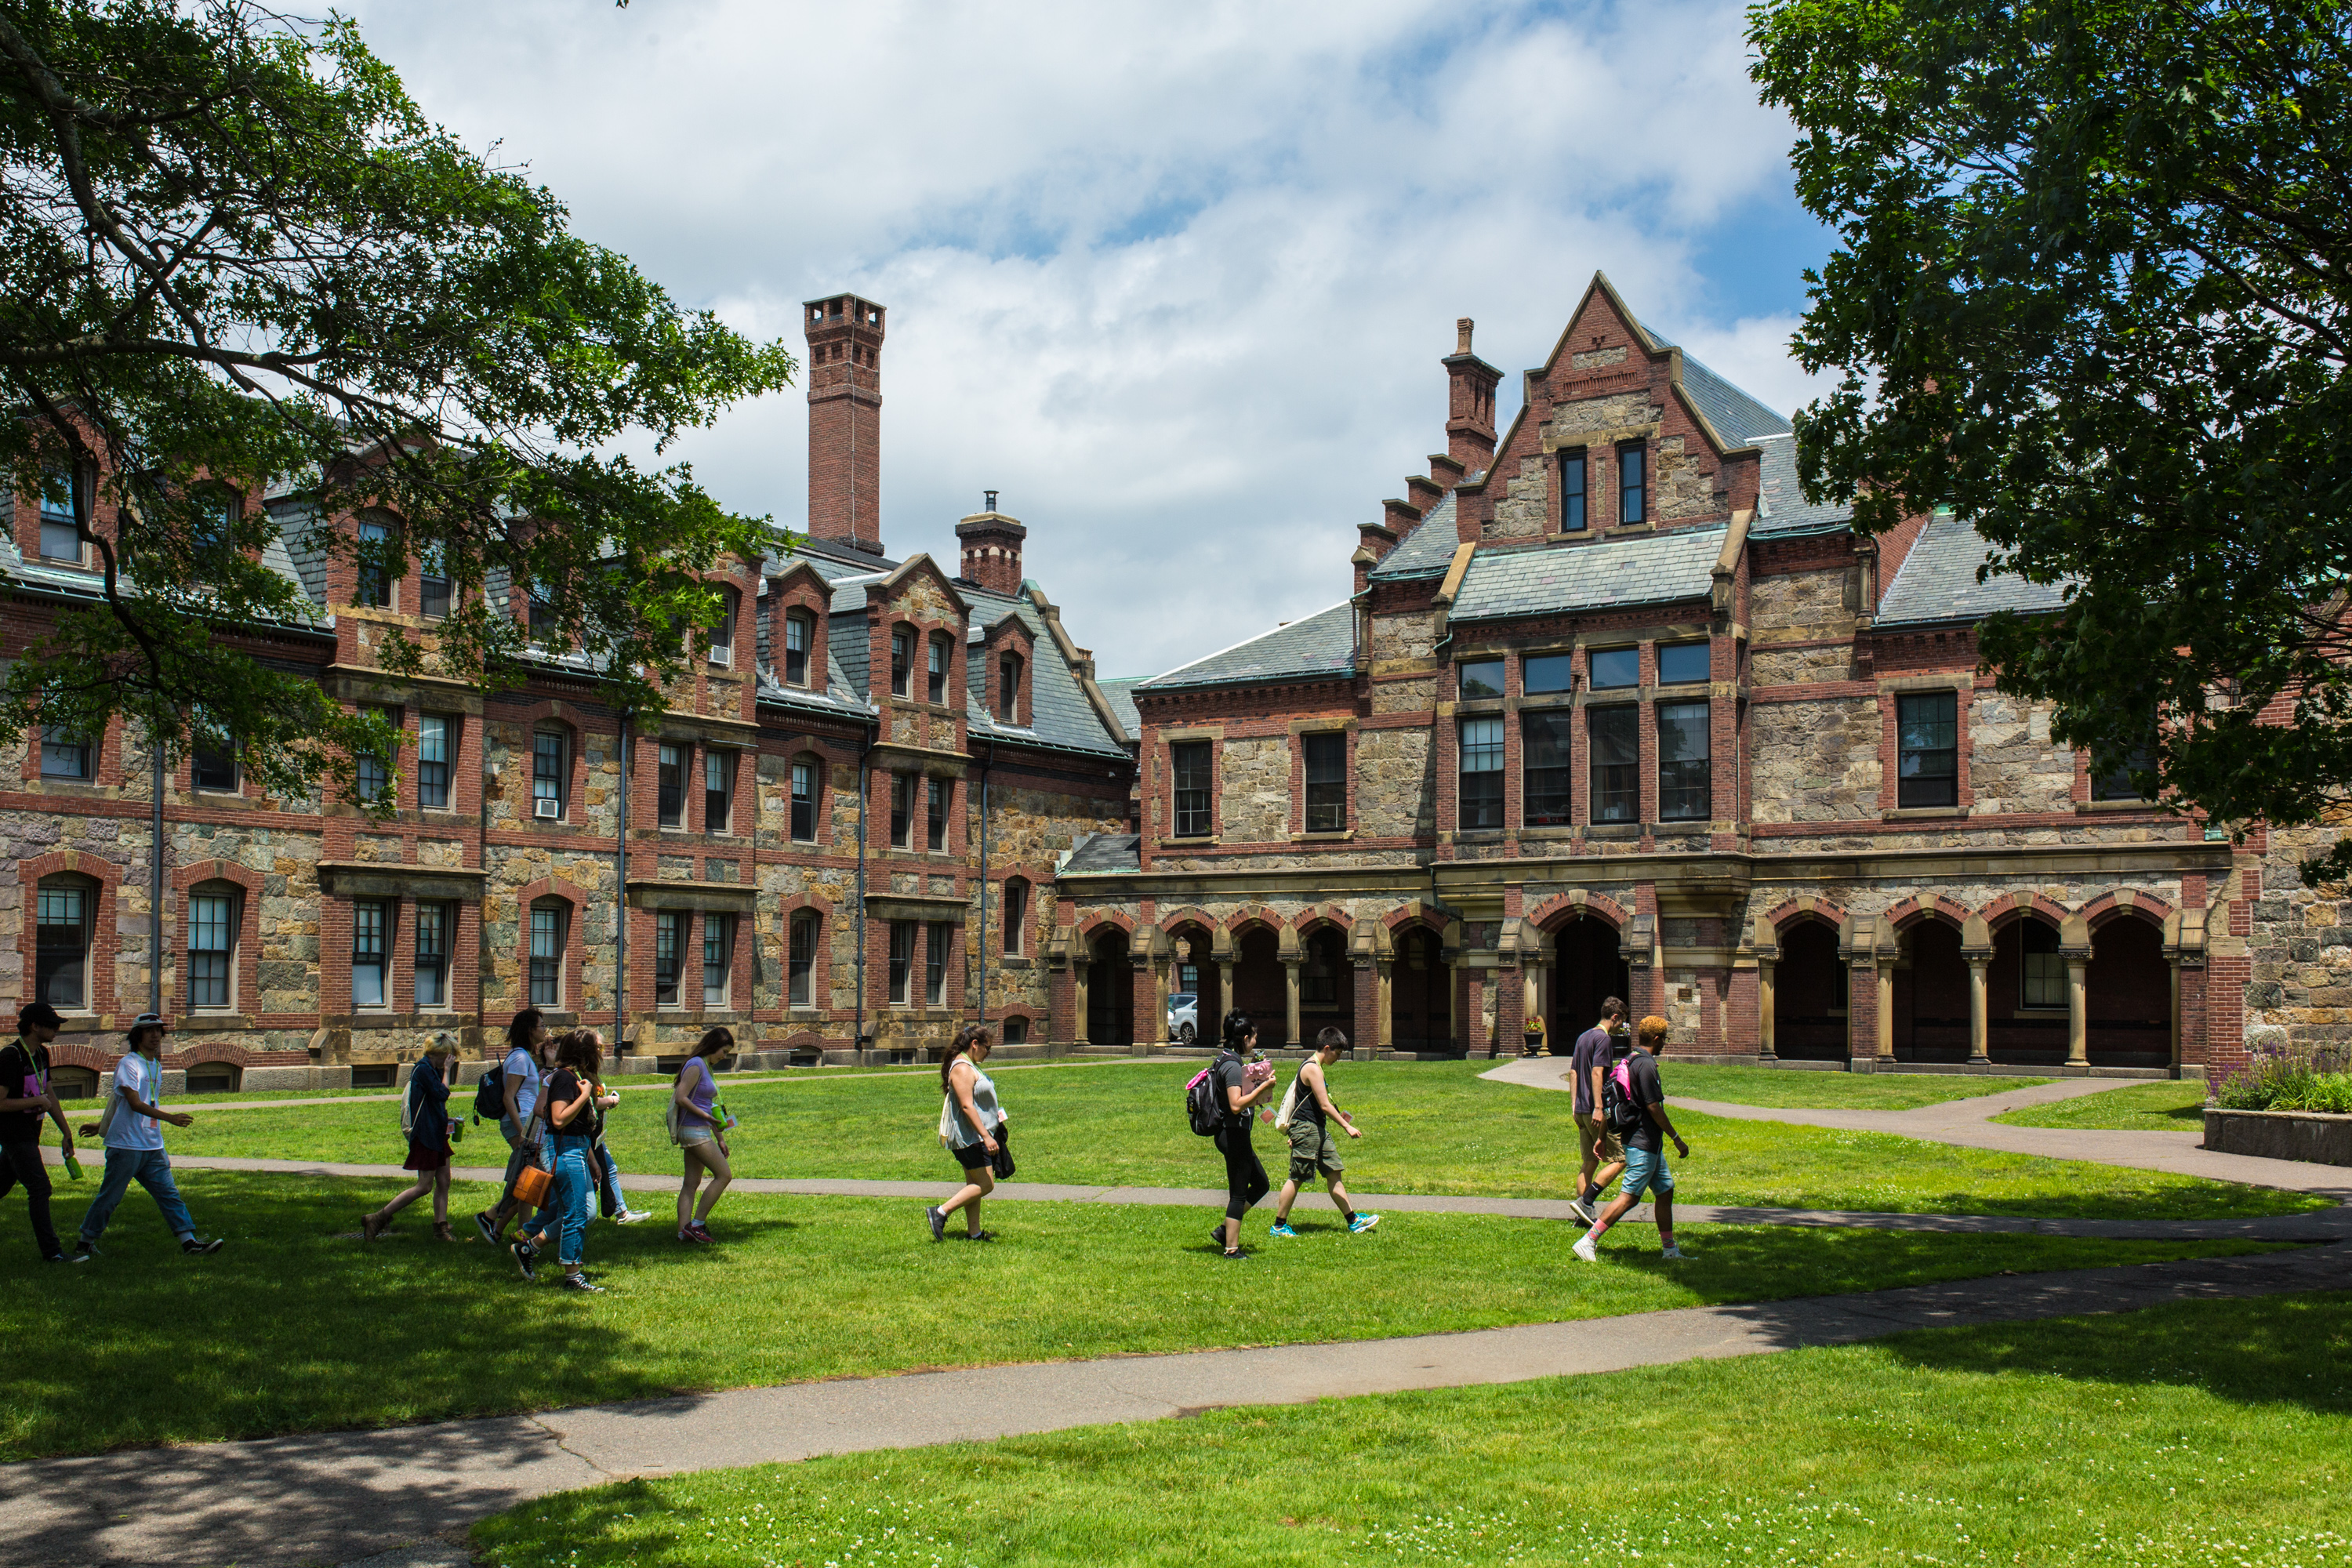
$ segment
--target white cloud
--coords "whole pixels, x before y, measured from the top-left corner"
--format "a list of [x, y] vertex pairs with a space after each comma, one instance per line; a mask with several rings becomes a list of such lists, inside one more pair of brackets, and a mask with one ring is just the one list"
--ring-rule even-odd
[[[1108, 674], [1149, 674], [1327, 605], [1345, 592], [1356, 530], [1443, 441], [1444, 374], [1457, 314], [1479, 319], [1478, 350], [1510, 373], [1541, 359], [1594, 268], [1605, 268], [1643, 316], [1769, 402], [1790, 407], [1807, 389], [1784, 353], [1797, 281], [1704, 274], [1699, 260], [1739, 215], [1786, 188], [1786, 126], [1753, 100], [1735, 4], [1468, 9], [1417, 0], [1283, 6], [883, 4], [849, 7], [638, 0], [625, 11], [580, 0], [373, 0], [357, 7], [365, 33], [436, 119], [530, 170], [571, 204], [580, 231], [625, 252], [681, 298], [768, 335], [796, 335], [799, 300], [851, 288], [891, 307], [884, 364], [883, 530], [893, 552], [952, 552], [951, 524], [992, 486], [1031, 527], [1028, 563]], [[678, 447], [727, 504], [794, 523], [804, 514], [805, 404], [795, 394], [741, 406]]]

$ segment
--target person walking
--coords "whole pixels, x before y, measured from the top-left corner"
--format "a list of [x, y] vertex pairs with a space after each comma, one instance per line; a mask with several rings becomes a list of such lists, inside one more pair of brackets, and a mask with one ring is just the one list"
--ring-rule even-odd
[[992, 1081], [982, 1068], [993, 1046], [991, 1031], [983, 1025], [971, 1025], [961, 1029], [941, 1063], [943, 1141], [963, 1172], [965, 1184], [946, 1204], [925, 1210], [934, 1241], [945, 1240], [947, 1216], [961, 1209], [966, 1218], [966, 1240], [992, 1243], [996, 1237], [981, 1226], [981, 1202], [993, 1188], [998, 1166], [1010, 1170], [1006, 1121]]
[[[732, 1055], [736, 1043], [730, 1031], [721, 1026], [707, 1032], [674, 1079], [671, 1113], [675, 1138], [683, 1152], [683, 1179], [676, 1207], [680, 1242], [708, 1244], [714, 1240], [706, 1224], [711, 1211], [732, 1180], [724, 1130], [715, 1111], [717, 1090], [712, 1064]], [[707, 1172], [711, 1182], [697, 1200], [697, 1188]]]
[[36, 1243], [44, 1262], [87, 1262], [86, 1255], [66, 1253], [55, 1230], [51, 1215], [52, 1184], [45, 1163], [40, 1141], [44, 1115], [55, 1121], [60, 1135], [61, 1153], [70, 1161], [75, 1150], [74, 1138], [53, 1087], [47, 1048], [61, 1028], [61, 1017], [49, 1003], [35, 1000], [18, 1011], [16, 1038], [0, 1051], [0, 1198], [20, 1185], [24, 1188]]
[[1248, 1257], [1240, 1245], [1240, 1224], [1247, 1210], [1268, 1193], [1271, 1184], [1251, 1144], [1253, 1113], [1272, 1093], [1275, 1080], [1270, 1074], [1259, 1079], [1248, 1058], [1256, 1047], [1256, 1027], [1247, 1014], [1236, 1009], [1228, 1013], [1222, 1026], [1223, 1047], [1210, 1068], [1224, 1117], [1214, 1141], [1225, 1162], [1227, 1201], [1225, 1219], [1212, 1234], [1226, 1259], [1241, 1260]]
[[1624, 1167], [1624, 1149], [1619, 1135], [1601, 1117], [1601, 1078], [1613, 1060], [1613, 1031], [1622, 1025], [1626, 1005], [1612, 995], [1603, 1000], [1598, 1023], [1579, 1036], [1571, 1051], [1572, 1108], [1580, 1148], [1580, 1170], [1578, 1192], [1568, 1205], [1589, 1226], [1598, 1218], [1593, 1205]]
[[1362, 1234], [1379, 1226], [1380, 1215], [1354, 1211], [1343, 1184], [1343, 1165], [1329, 1127], [1336, 1121], [1352, 1140], [1362, 1135], [1353, 1122], [1328, 1097], [1327, 1071], [1349, 1047], [1346, 1035], [1337, 1027], [1327, 1027], [1318, 1034], [1317, 1053], [1300, 1066], [1292, 1091], [1290, 1117], [1286, 1130], [1289, 1144], [1288, 1177], [1278, 1194], [1276, 1217], [1268, 1233], [1275, 1237], [1295, 1238], [1288, 1218], [1301, 1184], [1320, 1173], [1328, 1179], [1328, 1193], [1351, 1234]]
[[1636, 1047], [1622, 1063], [1623, 1083], [1628, 1099], [1643, 1113], [1639, 1126], [1625, 1136], [1625, 1170], [1622, 1191], [1572, 1249], [1584, 1261], [1596, 1262], [1598, 1242], [1647, 1191], [1653, 1197], [1664, 1258], [1679, 1261], [1690, 1256], [1677, 1247], [1674, 1238], [1672, 1200], [1675, 1182], [1663, 1153], [1662, 1139], [1673, 1141], [1679, 1157], [1688, 1158], [1688, 1146], [1675, 1129], [1665, 1110], [1663, 1085], [1655, 1059], [1665, 1048], [1668, 1024], [1663, 1017], [1644, 1016], [1638, 1026]]
[[595, 1097], [592, 1107], [595, 1118], [591, 1156], [592, 1172], [597, 1179], [601, 1215], [619, 1225], [637, 1224], [651, 1216], [649, 1211], [637, 1211], [628, 1205], [622, 1187], [618, 1167], [606, 1142], [606, 1119], [610, 1110], [619, 1103], [619, 1095], [604, 1084], [600, 1075], [595, 1081]]
[[[484, 1240], [493, 1247], [503, 1246], [504, 1230], [522, 1206], [516, 1198], [516, 1181], [529, 1168], [551, 1169], [546, 1143], [535, 1123], [548, 1035], [540, 1008], [527, 1008], [514, 1016], [507, 1030], [508, 1047], [500, 1067], [502, 1107], [499, 1128], [509, 1149], [501, 1196], [491, 1209], [476, 1214], [475, 1222]], [[543, 1210], [535, 1218], [543, 1224], [550, 1216]]]
[[403, 1208], [430, 1192], [433, 1198], [435, 1236], [441, 1241], [456, 1241], [447, 1215], [452, 1175], [452, 1141], [457, 1123], [448, 1113], [449, 1094], [457, 1075], [454, 1035], [445, 1029], [431, 1037], [422, 1059], [413, 1068], [404, 1099], [404, 1120], [408, 1148], [403, 1168], [417, 1173], [414, 1183], [379, 1209], [362, 1216], [362, 1240], [376, 1240]]
[[[557, 1038], [553, 1064], [542, 1090], [556, 1187], [552, 1208], [560, 1217], [559, 1265], [562, 1289], [581, 1293], [604, 1293], [583, 1272], [584, 1245], [595, 1178], [590, 1166], [595, 1134], [596, 1079], [601, 1070], [602, 1037], [592, 1028], [576, 1028]], [[537, 1254], [549, 1237], [544, 1228], [536, 1237], [519, 1237], [510, 1249], [524, 1279], [534, 1278]]]
[[135, 1017], [129, 1034], [130, 1049], [118, 1059], [110, 1107], [99, 1127], [107, 1150], [103, 1180], [79, 1226], [76, 1251], [84, 1257], [93, 1256], [119, 1203], [134, 1179], [149, 1192], [185, 1255], [202, 1256], [216, 1253], [224, 1245], [223, 1238], [201, 1239], [174, 1180], [161, 1133], [162, 1122], [183, 1128], [192, 1125], [192, 1115], [163, 1111], [160, 1055], [168, 1026], [158, 1014], [143, 1013]]

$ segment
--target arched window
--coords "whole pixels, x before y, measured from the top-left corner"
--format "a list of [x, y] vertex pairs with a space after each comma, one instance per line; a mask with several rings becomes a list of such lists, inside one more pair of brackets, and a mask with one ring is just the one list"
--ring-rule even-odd
[[796, 842], [814, 842], [817, 837], [819, 803], [822, 777], [822, 761], [814, 755], [804, 753], [793, 759], [791, 765], [790, 837]]
[[933, 633], [928, 640], [926, 700], [936, 705], [945, 705], [948, 700], [948, 684], [951, 653], [950, 644], [944, 634]]
[[1019, 723], [1021, 680], [1024, 661], [1018, 653], [1008, 650], [999, 654], [999, 685], [997, 716], [1000, 721], [1012, 726]]
[[566, 814], [570, 772], [571, 731], [557, 724], [541, 724], [532, 735], [531, 813], [534, 821], [562, 821]]
[[1015, 1045], [1027, 1043], [1029, 1020], [1020, 1016], [1009, 1016], [1001, 1021], [1002, 1040], [1004, 1045]]
[[812, 687], [811, 657], [814, 644], [814, 618], [806, 610], [795, 609], [785, 615], [784, 683], [797, 687]]
[[91, 936], [96, 914], [97, 887], [82, 878], [56, 877], [42, 879], [37, 890], [36, 996], [64, 1011], [87, 1011], [91, 1005]]
[[187, 925], [187, 1005], [191, 1011], [234, 1012], [237, 992], [236, 975], [242, 889], [231, 883], [215, 881], [198, 884], [189, 895]]
[[787, 987], [787, 1004], [793, 1006], [814, 1006], [814, 972], [820, 925], [818, 914], [814, 910], [802, 910], [793, 913], [789, 925]]
[[530, 910], [529, 957], [529, 1000], [531, 1006], [561, 1011], [564, 1005], [565, 973], [570, 905], [558, 898], [542, 898], [534, 901]]
[[1007, 956], [1021, 956], [1025, 951], [1025, 929], [1027, 918], [1029, 885], [1025, 879], [1018, 877], [1006, 879], [1003, 891], [1003, 952]]

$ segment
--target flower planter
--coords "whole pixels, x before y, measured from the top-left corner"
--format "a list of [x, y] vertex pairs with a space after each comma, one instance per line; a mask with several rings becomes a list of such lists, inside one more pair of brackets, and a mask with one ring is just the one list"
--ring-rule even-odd
[[2205, 1149], [2219, 1152], [2352, 1166], [2352, 1115], [2295, 1111], [2208, 1110], [2204, 1110]]

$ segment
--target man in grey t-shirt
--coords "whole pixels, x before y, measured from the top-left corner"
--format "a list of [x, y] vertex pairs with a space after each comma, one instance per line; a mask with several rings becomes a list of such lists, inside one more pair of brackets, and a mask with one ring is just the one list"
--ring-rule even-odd
[[1577, 1037], [1571, 1056], [1571, 1076], [1574, 1089], [1573, 1112], [1578, 1133], [1581, 1169], [1578, 1193], [1569, 1205], [1589, 1226], [1597, 1218], [1592, 1205], [1623, 1168], [1623, 1151], [1618, 1134], [1600, 1118], [1601, 1078], [1612, 1058], [1612, 1033], [1622, 1025], [1626, 1005], [1614, 995], [1603, 1001], [1598, 1023]]

